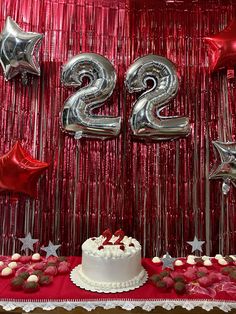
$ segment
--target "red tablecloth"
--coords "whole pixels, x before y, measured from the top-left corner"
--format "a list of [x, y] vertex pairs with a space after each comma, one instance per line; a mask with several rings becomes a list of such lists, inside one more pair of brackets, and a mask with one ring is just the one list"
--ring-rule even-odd
[[[180, 296], [176, 294], [173, 289], [171, 292], [162, 292], [159, 290], [149, 281], [139, 288], [133, 291], [118, 293], [97, 293], [83, 290], [73, 284], [70, 279], [69, 274], [66, 275], [59, 275], [55, 277], [52, 285], [40, 288], [39, 292], [27, 293], [23, 291], [13, 291], [10, 286], [10, 282], [9, 278], [0, 278], [0, 305], [4, 306], [4, 304], [17, 304], [18, 300], [21, 304], [26, 303], [42, 302], [45, 303], [49, 302], [53, 303], [53, 301], [70, 303], [71, 302], [81, 301], [85, 302], [90, 301], [97, 301], [101, 300], [107, 304], [105, 301], [120, 300], [136, 304], [134, 301], [142, 300], [148, 309], [148, 302], [150, 302], [150, 309], [153, 308], [153, 304], [158, 305], [158, 300], [162, 303], [169, 300], [173, 302], [177, 301], [175, 304], [179, 305], [184, 304], [190, 304], [191, 309], [191, 300], [193, 305], [198, 303], [194, 301], [204, 301], [204, 305], [208, 303], [210, 309], [212, 303], [214, 307], [216, 302], [220, 301], [219, 305], [225, 304], [227, 308], [227, 303], [230, 304], [230, 308], [236, 308], [236, 298], [224, 292], [219, 292], [214, 299], [205, 297], [206, 295], [197, 294], [189, 295], [185, 294]], [[149, 259], [143, 259], [143, 265], [150, 275], [160, 271], [161, 267], [156, 265]], [[81, 261], [81, 257], [71, 257], [68, 259], [71, 264], [72, 268], [79, 264]], [[178, 301], [182, 301], [179, 304]]]

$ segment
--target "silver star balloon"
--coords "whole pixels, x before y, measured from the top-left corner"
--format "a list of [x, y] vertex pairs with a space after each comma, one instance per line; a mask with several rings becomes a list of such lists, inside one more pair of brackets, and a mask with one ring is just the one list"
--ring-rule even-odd
[[230, 187], [230, 183], [231, 183], [235, 184], [230, 180], [236, 180], [236, 143], [234, 142], [227, 142], [213, 141], [215, 157], [217, 158], [217, 163], [214, 164], [208, 179], [223, 179], [223, 183], [222, 188], [223, 193], [226, 194], [229, 192]]
[[192, 246], [192, 251], [190, 252], [195, 252], [196, 250], [200, 250], [198, 251], [202, 252], [202, 245], [206, 242], [204, 241], [199, 241], [196, 236], [195, 236], [193, 241], [188, 241], [187, 243]]
[[34, 251], [33, 245], [39, 241], [38, 239], [32, 239], [31, 233], [28, 233], [26, 237], [24, 238], [19, 238], [19, 239], [23, 244], [21, 248], [21, 250], [27, 251], [29, 249], [32, 251]]
[[46, 252], [46, 258], [50, 257], [48, 256], [53, 256], [57, 257], [58, 256], [56, 252], [56, 250], [62, 245], [54, 245], [50, 240], [49, 243], [47, 247], [43, 247], [40, 249]]
[[169, 268], [174, 269], [174, 265], [173, 264], [176, 259], [177, 258], [172, 258], [169, 254], [168, 252], [167, 252], [164, 257], [161, 258], [162, 263], [163, 261], [162, 269]]
[[22, 75], [23, 80], [27, 79], [26, 78], [26, 73], [34, 74], [40, 76], [40, 68], [38, 62], [38, 48], [44, 35], [38, 33], [30, 32], [24, 32], [16, 23], [12, 18], [8, 16], [3, 30], [0, 36], [0, 62], [3, 69], [6, 81], [8, 81], [19, 73]]

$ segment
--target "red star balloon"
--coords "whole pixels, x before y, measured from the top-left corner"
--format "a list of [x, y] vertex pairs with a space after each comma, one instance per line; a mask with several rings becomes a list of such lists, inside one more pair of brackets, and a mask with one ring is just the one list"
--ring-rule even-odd
[[6, 154], [0, 157], [0, 190], [3, 191], [7, 190], [15, 192], [21, 192], [29, 195], [35, 198], [37, 195], [37, 183], [41, 174], [48, 168], [49, 164], [35, 159], [21, 146], [20, 142], [17, 141], [10, 151]]
[[205, 37], [206, 42], [209, 43], [212, 51], [212, 56], [210, 66], [211, 70], [214, 71], [225, 68], [232, 68], [236, 66], [236, 20], [233, 20], [225, 29], [217, 34], [213, 35], [209, 37]]

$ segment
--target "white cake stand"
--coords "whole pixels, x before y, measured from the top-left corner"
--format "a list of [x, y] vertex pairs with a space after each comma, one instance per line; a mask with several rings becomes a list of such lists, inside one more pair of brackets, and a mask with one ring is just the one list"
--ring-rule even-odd
[[107, 287], [99, 287], [99, 284], [93, 285], [93, 282], [88, 282], [84, 280], [84, 276], [82, 273], [82, 265], [80, 264], [73, 269], [70, 274], [70, 278], [73, 283], [77, 286], [83, 289], [94, 292], [103, 293], [115, 293], [128, 291], [133, 290], [140, 287], [141, 286], [147, 281], [148, 277], [148, 275], [145, 269], [143, 267], [143, 275], [138, 282], [138, 283], [124, 287], [117, 288]]

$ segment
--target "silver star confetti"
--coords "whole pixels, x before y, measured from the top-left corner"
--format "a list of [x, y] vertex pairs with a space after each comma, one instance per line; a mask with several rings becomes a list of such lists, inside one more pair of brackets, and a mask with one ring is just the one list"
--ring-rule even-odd
[[163, 261], [162, 269], [169, 268], [174, 269], [174, 265], [173, 264], [176, 259], [177, 258], [173, 258], [169, 255], [168, 251], [165, 256], [161, 258], [162, 263]]
[[26, 73], [32, 73], [30, 74], [40, 75], [40, 69], [37, 58], [38, 52], [38, 47], [41, 42], [43, 35], [38, 33], [28, 32], [24, 32], [11, 17], [8, 16], [3, 30], [0, 36], [0, 62], [3, 69], [6, 80], [9, 80], [15, 76], [19, 73], [22, 73], [22, 78], [26, 80]]
[[33, 245], [39, 241], [38, 239], [32, 239], [31, 233], [28, 233], [26, 237], [24, 238], [19, 238], [19, 239], [23, 244], [21, 248], [21, 250], [27, 251], [25, 250], [29, 249], [31, 249], [29, 250], [34, 251]]
[[202, 245], [206, 242], [204, 241], [199, 241], [196, 236], [195, 236], [193, 241], [187, 241], [188, 244], [192, 246], [192, 251], [190, 252], [195, 252], [196, 250], [200, 250], [198, 251], [202, 252]]
[[54, 245], [50, 240], [49, 243], [47, 247], [43, 247], [40, 249], [46, 252], [46, 258], [50, 257], [48, 256], [53, 256], [58, 257], [57, 252], [56, 254], [56, 250], [62, 245]]

